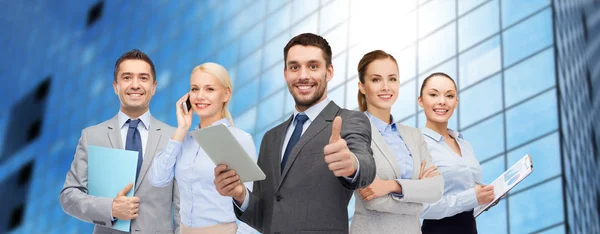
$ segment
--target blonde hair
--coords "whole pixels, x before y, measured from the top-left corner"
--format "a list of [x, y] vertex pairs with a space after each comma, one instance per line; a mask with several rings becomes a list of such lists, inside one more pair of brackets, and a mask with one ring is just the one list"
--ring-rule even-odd
[[[215, 77], [220, 81], [224, 88], [229, 90], [232, 97], [233, 91], [231, 80], [227, 70], [222, 66], [216, 63], [208, 62], [195, 67], [192, 71], [191, 74], [197, 71], [201, 71], [211, 75]], [[234, 123], [231, 114], [228, 109], [228, 105], [231, 98], [231, 96], [228, 101], [224, 103], [223, 108], [221, 112], [222, 116], [226, 117], [230, 122], [233, 127]]]

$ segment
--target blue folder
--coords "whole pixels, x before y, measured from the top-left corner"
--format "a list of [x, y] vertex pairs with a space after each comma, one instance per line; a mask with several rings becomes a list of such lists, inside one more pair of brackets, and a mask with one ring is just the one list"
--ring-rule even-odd
[[[127, 193], [126, 197], [132, 197], [135, 189], [135, 185], [138, 155], [138, 151], [133, 151], [109, 148], [89, 145], [88, 148], [88, 194], [93, 196], [102, 197], [114, 197], [130, 183], [134, 184], [131, 190]], [[117, 220], [112, 228], [126, 232], [130, 232], [130, 220]]]

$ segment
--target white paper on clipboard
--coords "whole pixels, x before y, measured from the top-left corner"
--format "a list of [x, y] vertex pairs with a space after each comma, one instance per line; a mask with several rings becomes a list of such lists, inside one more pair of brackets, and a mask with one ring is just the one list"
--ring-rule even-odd
[[481, 205], [474, 209], [474, 216], [476, 217], [486, 210], [489, 207], [507, 193], [517, 184], [533, 172], [533, 166], [531, 158], [529, 154], [527, 154], [517, 162], [495, 180], [490, 184], [494, 186], [494, 191], [495, 197], [493, 201], [485, 205]]
[[242, 183], [254, 181], [264, 180], [266, 176], [256, 163], [243, 148], [230, 131], [227, 126], [220, 124], [217, 125], [193, 131], [191, 134], [213, 162], [216, 165], [224, 164], [227, 165], [228, 169], [233, 169], [240, 177]]

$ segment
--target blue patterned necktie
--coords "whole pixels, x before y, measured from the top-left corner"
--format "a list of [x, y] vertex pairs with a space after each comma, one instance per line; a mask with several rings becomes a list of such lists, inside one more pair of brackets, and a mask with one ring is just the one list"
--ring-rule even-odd
[[295, 121], [296, 125], [291, 137], [286, 147], [281, 163], [281, 173], [283, 173], [287, 160], [288, 157], [291, 151], [300, 138], [301, 137], [304, 123], [308, 120], [308, 116], [304, 113], [300, 113], [296, 115]]
[[127, 132], [125, 149], [128, 150], [134, 151], [138, 151], [138, 160], [136, 174], [136, 182], [140, 171], [143, 160], [142, 151], [142, 143], [140, 133], [137, 127], [141, 120], [139, 119], [133, 120], [129, 119], [126, 123], [129, 123], [129, 127]]

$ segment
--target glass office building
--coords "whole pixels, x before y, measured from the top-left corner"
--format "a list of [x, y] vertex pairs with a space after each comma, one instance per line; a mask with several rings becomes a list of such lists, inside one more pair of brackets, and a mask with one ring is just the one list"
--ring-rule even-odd
[[449, 127], [458, 130], [472, 144], [483, 169], [483, 182], [488, 183], [528, 152], [533, 156], [535, 172], [514, 189], [495, 207], [477, 218], [479, 233], [600, 233], [600, 124], [596, 121], [600, 116], [600, 65], [600, 2], [588, 0], [296, 0], [122, 1], [118, 0], [53, 2], [35, 0], [31, 1], [0, 1], [1, 58], [0, 115], [0, 207], [0, 233], [89, 233], [93, 226], [66, 215], [61, 209], [58, 198], [82, 129], [109, 119], [117, 113], [119, 104], [111, 84], [114, 63], [119, 56], [130, 49], [138, 48], [150, 55], [156, 65], [158, 86], [150, 108], [153, 116], [171, 125], [177, 125], [172, 105], [188, 90], [190, 72], [193, 67], [207, 61], [217, 62], [228, 68], [233, 79], [234, 93], [230, 107], [236, 126], [250, 133], [258, 147], [265, 132], [290, 117], [294, 104], [283, 77], [283, 47], [291, 37], [303, 32], [317, 32], [329, 41], [333, 50], [334, 77], [328, 85], [328, 97], [347, 109], [357, 109], [357, 64], [364, 53], [380, 48], [394, 55], [399, 63], [401, 84], [399, 98], [392, 111], [394, 118], [404, 125], [423, 127], [425, 123], [424, 111], [416, 104], [422, 79], [433, 72], [445, 72], [454, 78], [458, 86], [460, 103]]

